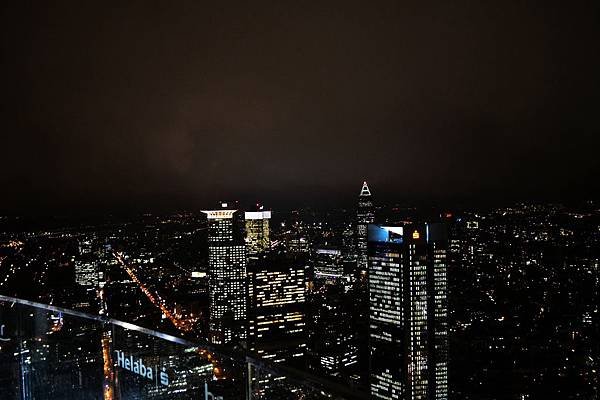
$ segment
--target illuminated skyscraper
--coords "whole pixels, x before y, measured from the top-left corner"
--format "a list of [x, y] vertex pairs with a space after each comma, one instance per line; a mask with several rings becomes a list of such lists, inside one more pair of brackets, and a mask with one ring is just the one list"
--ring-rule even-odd
[[94, 290], [98, 288], [102, 273], [99, 269], [98, 263], [99, 265], [98, 259], [93, 253], [93, 241], [89, 239], [87, 240], [82, 240], [78, 241], [78, 246], [79, 254], [74, 263], [75, 267], [75, 282], [80, 285], [89, 289], [93, 289]]
[[440, 224], [426, 224], [388, 227], [369, 225], [369, 299], [370, 303], [369, 334], [370, 358], [370, 384], [372, 397], [380, 399], [447, 399], [448, 328], [446, 260], [447, 242], [445, 228]]
[[264, 211], [261, 206], [258, 211], [245, 212], [245, 220], [246, 240], [247, 250], [249, 255], [261, 253], [268, 249], [270, 245], [270, 230], [269, 221], [271, 217], [271, 211]]
[[246, 335], [246, 302], [247, 298], [246, 271], [246, 254], [244, 240], [244, 226], [239, 211], [232, 209], [228, 209], [227, 204], [223, 202], [221, 210], [202, 211], [207, 215], [208, 221], [209, 269], [209, 335], [211, 342], [218, 344], [229, 343], [233, 338], [244, 339]]
[[75, 283], [80, 287], [78, 299], [73, 306], [79, 310], [90, 312], [97, 301], [98, 289], [104, 286], [105, 280], [104, 274], [105, 268], [105, 264], [103, 261], [102, 252], [99, 246], [95, 246], [93, 240], [89, 238], [85, 240], [78, 241], [78, 255], [73, 257], [75, 277]]
[[344, 268], [341, 250], [336, 248], [317, 248], [314, 253], [313, 257], [314, 269], [314, 274], [316, 279], [339, 279], [343, 276]]
[[303, 353], [305, 348], [304, 329], [305, 322], [304, 305], [306, 298], [307, 262], [305, 257], [276, 252], [273, 252], [250, 258], [248, 268], [249, 294], [249, 346], [251, 350], [258, 352], [261, 357], [271, 359], [278, 362], [288, 359], [296, 353]]
[[[249, 257], [248, 266], [249, 299], [248, 322], [248, 348], [258, 356], [277, 363], [284, 362], [288, 364], [301, 364], [305, 361], [306, 349], [306, 320], [305, 311], [307, 276], [307, 261], [306, 256], [299, 254], [289, 254], [272, 251]], [[252, 383], [258, 393], [263, 393], [273, 383], [270, 374], [255, 374]]]
[[366, 271], [368, 268], [368, 258], [367, 245], [368, 225], [374, 222], [374, 207], [371, 193], [366, 181], [364, 181], [359, 195], [357, 211], [356, 234], [357, 256], [357, 266], [359, 271]]
[[75, 260], [75, 279], [76, 283], [82, 286], [89, 288], [95, 289], [99, 286], [100, 276], [101, 273], [98, 271], [98, 267], [97, 262], [88, 260]]

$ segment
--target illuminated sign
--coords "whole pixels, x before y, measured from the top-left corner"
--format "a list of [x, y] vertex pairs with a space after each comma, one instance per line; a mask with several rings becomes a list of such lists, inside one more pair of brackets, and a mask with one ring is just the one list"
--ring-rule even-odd
[[403, 227], [387, 226], [383, 226], [382, 228], [388, 231], [398, 235], [403, 235]]
[[213, 210], [209, 211], [201, 211], [206, 214], [208, 219], [228, 219], [233, 218], [234, 213], [238, 210]]
[[368, 241], [375, 242], [385, 242], [402, 243], [403, 239], [403, 227], [385, 226], [380, 226], [372, 224], [368, 224]]
[[419, 239], [420, 237], [420, 235], [418, 231], [416, 229], [412, 234], [412, 238], [415, 239]]
[[245, 212], [245, 219], [247, 220], [251, 220], [270, 219], [271, 217], [271, 211], [258, 211], [254, 212]]
[[141, 376], [158, 384], [158, 382], [165, 386], [169, 386], [169, 378], [164, 368], [159, 372], [157, 365], [154, 368], [144, 365], [141, 358], [137, 359], [131, 355], [127, 356], [123, 351], [116, 350], [117, 356], [117, 366]]

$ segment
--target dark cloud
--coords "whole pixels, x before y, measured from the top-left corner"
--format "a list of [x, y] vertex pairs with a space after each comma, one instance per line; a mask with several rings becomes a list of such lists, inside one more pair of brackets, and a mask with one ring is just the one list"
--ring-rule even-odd
[[184, 1], [155, 4], [139, 1], [113, 5], [72, 2], [44, 3], [15, 2], [2, 5], [2, 129], [0, 210], [29, 210], [59, 207], [200, 207], [221, 197], [259, 199], [292, 205], [323, 200], [346, 202], [366, 178], [385, 199], [505, 198], [597, 196], [598, 159], [599, 53], [600, 21], [597, 2], [545, 3], [543, 7], [531, 2], [429, 2], [358, 2], [231, 5]]

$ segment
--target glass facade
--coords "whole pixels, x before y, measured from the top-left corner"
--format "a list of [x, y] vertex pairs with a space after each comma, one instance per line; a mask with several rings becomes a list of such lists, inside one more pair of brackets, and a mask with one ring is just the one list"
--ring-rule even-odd
[[219, 344], [229, 343], [233, 340], [243, 340], [246, 336], [246, 319], [247, 315], [246, 292], [246, 248], [244, 242], [244, 227], [238, 211], [223, 209], [224, 210], [205, 211], [208, 219], [209, 267], [209, 310], [210, 318], [209, 323], [210, 339], [212, 343]]
[[[315, 399], [338, 398], [359, 399], [364, 397], [343, 387], [293, 368], [257, 358], [250, 353], [232, 348], [192, 342], [183, 338], [166, 334], [121, 321], [5, 296], [0, 296], [0, 382], [0, 393], [3, 400], [105, 399], [223, 399]], [[269, 376], [272, 382], [268, 388], [258, 386], [253, 383], [265, 376]]]
[[447, 399], [448, 326], [446, 262], [447, 241], [444, 227], [439, 224], [426, 224], [388, 227], [369, 224], [369, 295], [370, 307], [369, 330], [371, 395], [375, 398], [386, 399]]
[[258, 254], [270, 248], [270, 229], [269, 222], [271, 218], [271, 211], [255, 211], [253, 212], [245, 212], [246, 247], [249, 255], [254, 254]]
[[[306, 318], [305, 314], [307, 271], [306, 257], [299, 255], [294, 255], [272, 252], [250, 258], [248, 268], [249, 297], [248, 334], [248, 350], [257, 357], [277, 363], [283, 363], [301, 368], [305, 368], [307, 347], [306, 332]], [[256, 393], [266, 394], [277, 383], [277, 379], [270, 374], [255, 374], [252, 381], [253, 389]]]

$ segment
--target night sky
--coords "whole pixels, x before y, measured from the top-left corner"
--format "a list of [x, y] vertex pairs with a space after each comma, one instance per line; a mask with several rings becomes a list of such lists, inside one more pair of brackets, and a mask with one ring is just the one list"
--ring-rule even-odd
[[208, 2], [198, 1], [78, 2], [3, 2], [1, 6], [1, 81], [0, 211], [37, 212], [41, 210], [155, 208], [200, 209], [219, 199], [261, 200], [274, 206], [354, 202], [364, 178], [381, 201], [485, 201], [598, 197], [600, 126], [600, 15], [598, 1], [548, 2], [521, 1], [359, 2]]

